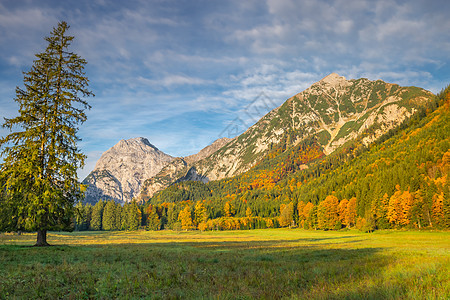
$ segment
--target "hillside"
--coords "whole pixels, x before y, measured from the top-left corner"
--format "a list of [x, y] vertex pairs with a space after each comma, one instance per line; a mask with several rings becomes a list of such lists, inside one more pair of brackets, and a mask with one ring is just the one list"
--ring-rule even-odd
[[[195, 201], [202, 201], [207, 208], [209, 219], [225, 217], [224, 207], [228, 204], [235, 211], [231, 214], [242, 219], [250, 208], [253, 216], [279, 218], [284, 208], [292, 203], [292, 220], [304, 227], [320, 227], [320, 210], [333, 209], [336, 220], [333, 226], [355, 226], [359, 217], [359, 223], [370, 228], [413, 227], [450, 227], [450, 193], [449, 189], [450, 151], [450, 94], [441, 94], [441, 106], [433, 112], [436, 102], [432, 101], [410, 118], [406, 119], [401, 126], [384, 134], [379, 141], [366, 146], [365, 144], [377, 129], [370, 128], [363, 132], [358, 139], [346, 143], [337, 151], [327, 156], [322, 152], [323, 148], [317, 138], [312, 138], [294, 146], [287, 146], [287, 140], [291, 137], [286, 137], [267, 155], [255, 166], [241, 175], [200, 185], [187, 182], [177, 184], [153, 197], [150, 203], [157, 206], [168, 207], [167, 202], [175, 202], [174, 210], [179, 211], [188, 204], [193, 208]], [[343, 217], [350, 201], [355, 206], [353, 219], [346, 223]], [[310, 208], [307, 212], [302, 209], [308, 204]], [[340, 204], [344, 212], [339, 213], [338, 208]], [[326, 207], [323, 203], [333, 203]]]
[[362, 142], [366, 145], [372, 142], [389, 130], [394, 128], [433, 98], [431, 93], [417, 87], [402, 87], [379, 80], [371, 81], [367, 79], [347, 80], [343, 77], [333, 73], [314, 84], [309, 88], [287, 100], [284, 104], [270, 112], [244, 133], [233, 140], [224, 147], [207, 158], [195, 164], [197, 171], [210, 180], [216, 180], [237, 175], [247, 171], [269, 152], [271, 145], [278, 144], [287, 133], [291, 133], [291, 139], [288, 143], [292, 145], [310, 136], [314, 135], [318, 137], [318, 141], [324, 148], [324, 153], [328, 155], [346, 142], [355, 138], [369, 128], [374, 128], [372, 135], [366, 137]]
[[187, 169], [182, 161], [174, 161], [174, 165], [170, 166], [154, 177], [146, 181], [139, 198], [145, 201], [157, 192], [176, 182], [186, 180], [199, 180], [205, 182], [233, 177], [249, 170], [259, 162], [279, 143], [284, 143], [284, 147], [290, 147], [306, 139], [314, 137], [324, 154], [328, 155], [347, 142], [355, 139], [364, 132], [371, 132], [363, 137], [360, 143], [367, 145], [397, 126], [434, 98], [432, 93], [416, 87], [401, 87], [395, 84], [386, 83], [380, 80], [372, 81], [365, 79], [348, 80], [334, 73], [329, 75], [302, 92], [290, 98], [283, 104], [270, 112], [240, 136], [234, 138], [215, 151], [194, 163]]

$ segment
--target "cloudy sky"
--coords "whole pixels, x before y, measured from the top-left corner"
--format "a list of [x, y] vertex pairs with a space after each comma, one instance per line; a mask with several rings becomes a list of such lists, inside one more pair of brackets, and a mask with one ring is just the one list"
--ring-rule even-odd
[[[34, 59], [34, 54], [44, 51], [46, 44], [44, 39], [60, 20], [65, 20], [71, 27], [68, 33], [76, 37], [70, 49], [88, 61], [86, 72], [90, 80], [90, 87], [97, 97], [88, 99], [93, 108], [88, 112], [88, 121], [81, 126], [79, 135], [82, 139], [80, 146], [88, 156], [86, 168], [79, 172], [81, 179], [89, 173], [102, 153], [122, 139], [143, 136], [164, 152], [176, 156], [185, 156], [196, 152], [216, 139], [230, 134], [229, 128], [238, 120], [244, 121], [238, 131], [254, 122], [246, 112], [255, 100], [264, 102], [267, 111], [281, 104], [288, 98], [301, 91], [330, 73], [335, 72], [349, 79], [364, 77], [374, 80], [379, 79], [404, 85], [416, 85], [436, 93], [450, 83], [450, 0], [407, 0], [403, 1], [341, 0], [334, 1], [316, 0], [246, 0], [226, 1], [167, 0], [129, 1], [87, 0], [45, 1], [0, 0], [0, 118], [17, 116], [17, 106], [14, 100], [16, 86], [23, 86], [23, 71], [29, 71]], [[6, 135], [7, 131], [0, 129], [0, 135]]]

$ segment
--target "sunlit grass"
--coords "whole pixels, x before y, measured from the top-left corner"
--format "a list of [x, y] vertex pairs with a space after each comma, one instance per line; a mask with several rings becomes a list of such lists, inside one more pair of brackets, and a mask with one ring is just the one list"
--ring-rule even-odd
[[364, 234], [357, 231], [312, 231], [280, 229], [266, 230], [207, 232], [138, 231], [132, 232], [96, 232], [50, 233], [48, 240], [54, 247], [42, 248], [29, 247], [35, 243], [35, 234], [0, 234], [0, 298], [115, 298], [119, 297], [138, 298], [258, 298], [362, 299], [450, 299], [450, 232], [436, 232], [382, 231], [371, 234]]

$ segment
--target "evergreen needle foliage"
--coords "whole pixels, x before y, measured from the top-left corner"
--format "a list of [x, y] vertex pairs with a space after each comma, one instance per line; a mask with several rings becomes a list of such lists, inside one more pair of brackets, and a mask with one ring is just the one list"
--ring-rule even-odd
[[38, 231], [37, 245], [42, 246], [47, 245], [46, 238], [47, 230], [70, 230], [74, 203], [84, 197], [82, 187], [78, 181], [76, 170], [84, 165], [85, 157], [77, 147], [77, 138], [78, 125], [87, 120], [85, 110], [91, 107], [82, 97], [94, 96], [88, 89], [88, 80], [83, 69], [87, 62], [68, 49], [74, 37], [66, 35], [69, 25], [61, 21], [46, 39], [48, 45], [44, 52], [37, 54], [30, 71], [24, 73], [24, 88], [17, 87], [15, 100], [19, 106], [19, 115], [11, 119], [5, 119], [3, 126], [13, 132], [0, 140], [4, 161], [0, 166], [0, 181], [3, 193], [0, 204], [0, 230]]

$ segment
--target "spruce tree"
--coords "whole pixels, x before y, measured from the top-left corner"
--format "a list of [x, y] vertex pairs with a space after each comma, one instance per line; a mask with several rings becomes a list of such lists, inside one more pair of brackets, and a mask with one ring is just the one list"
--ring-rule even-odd
[[102, 219], [102, 225], [104, 230], [109, 230], [107, 231], [115, 230], [117, 229], [116, 220], [116, 206], [115, 201], [111, 200], [106, 203], [106, 204], [104, 208]]
[[93, 206], [92, 211], [90, 226], [90, 229], [93, 230], [102, 230], [103, 228], [102, 224], [104, 205], [105, 207], [106, 202], [100, 200]]
[[30, 71], [24, 73], [24, 88], [17, 87], [15, 100], [19, 106], [19, 115], [11, 119], [5, 119], [3, 126], [13, 132], [0, 140], [4, 160], [0, 167], [0, 183], [6, 194], [0, 205], [0, 214], [8, 215], [7, 222], [2, 222], [0, 230], [14, 230], [37, 231], [37, 246], [47, 246], [46, 236], [48, 230], [70, 230], [75, 203], [84, 197], [82, 187], [77, 178], [77, 169], [83, 166], [85, 157], [76, 145], [79, 140], [77, 136], [78, 126], [87, 120], [85, 110], [91, 107], [82, 97], [94, 95], [88, 89], [88, 81], [84, 71], [86, 61], [68, 49], [74, 37], [65, 34], [69, 28], [66, 22], [60, 22], [46, 39], [48, 45], [44, 52], [37, 54]]

